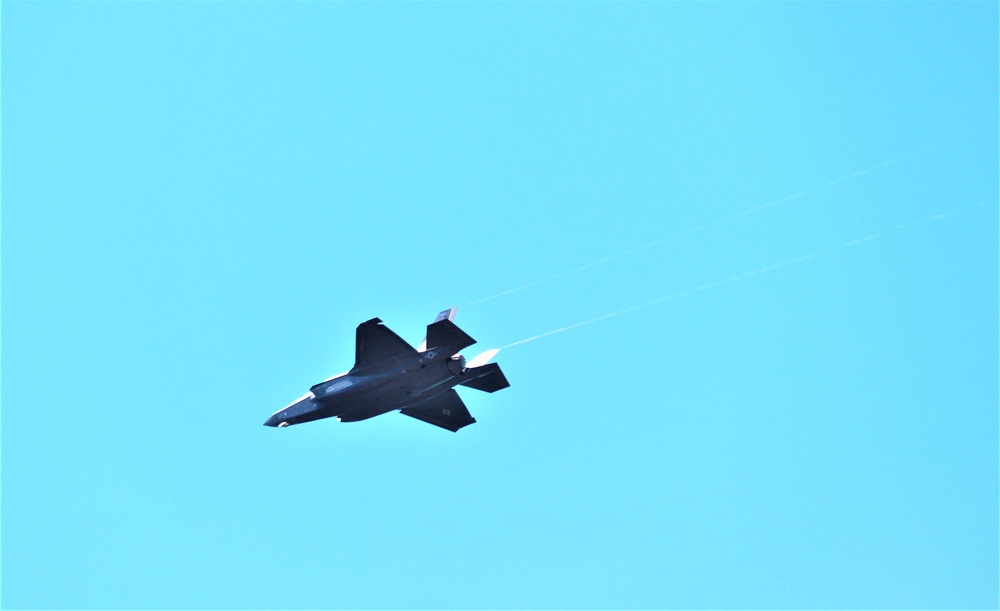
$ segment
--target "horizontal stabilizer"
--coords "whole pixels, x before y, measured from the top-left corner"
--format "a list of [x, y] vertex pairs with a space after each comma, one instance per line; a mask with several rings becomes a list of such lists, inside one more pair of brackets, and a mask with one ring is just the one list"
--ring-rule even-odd
[[[437, 316], [433, 322], [438, 322], [445, 319], [453, 321], [458, 307], [453, 307], [449, 309], [441, 311]], [[426, 351], [427, 345], [427, 337], [425, 336], [418, 346], [417, 351], [422, 352]]]
[[486, 365], [466, 370], [465, 375], [473, 378], [463, 382], [462, 381], [461, 385], [490, 393], [509, 387], [510, 385], [498, 364], [492, 363]]
[[455, 432], [464, 427], [476, 422], [458, 395], [454, 390], [450, 390], [440, 396], [436, 397], [412, 407], [402, 409], [401, 413], [436, 426]]
[[477, 342], [469, 336], [450, 320], [444, 319], [428, 325], [426, 342], [427, 350], [436, 350], [444, 352], [449, 356], [454, 355], [462, 349]]

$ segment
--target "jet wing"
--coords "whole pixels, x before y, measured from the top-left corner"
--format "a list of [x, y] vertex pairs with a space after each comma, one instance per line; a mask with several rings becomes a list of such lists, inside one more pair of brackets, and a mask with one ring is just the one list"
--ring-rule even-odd
[[363, 323], [357, 327], [356, 338], [356, 355], [355, 368], [362, 368], [375, 365], [403, 357], [411, 357], [417, 354], [416, 350], [392, 331], [383, 325], [381, 319], [374, 318]]
[[449, 390], [444, 394], [411, 407], [402, 409], [401, 413], [454, 432], [477, 421], [470, 414], [458, 395], [454, 390]]

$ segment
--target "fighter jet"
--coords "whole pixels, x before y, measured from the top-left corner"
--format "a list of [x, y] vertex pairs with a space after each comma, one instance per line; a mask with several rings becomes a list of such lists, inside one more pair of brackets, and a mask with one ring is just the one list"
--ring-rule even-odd
[[275, 413], [265, 422], [265, 426], [283, 427], [335, 416], [340, 422], [360, 421], [395, 410], [409, 416], [454, 432], [476, 422], [453, 387], [460, 385], [491, 393], [508, 387], [509, 383], [498, 365], [489, 362], [499, 350], [489, 350], [468, 361], [458, 351], [477, 343], [453, 323], [456, 307], [440, 313], [432, 324], [428, 325], [425, 340], [415, 349], [383, 324], [377, 317], [357, 326], [355, 366], [350, 370], [315, 385], [302, 397]]

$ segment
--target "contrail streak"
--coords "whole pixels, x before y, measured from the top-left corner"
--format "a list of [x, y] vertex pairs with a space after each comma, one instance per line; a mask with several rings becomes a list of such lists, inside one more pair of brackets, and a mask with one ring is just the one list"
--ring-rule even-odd
[[[501, 349], [508, 348], [567, 331], [590, 325], [608, 319], [683, 297], [715, 288], [833, 253], [879, 239], [893, 233], [922, 223], [939, 221], [957, 214], [957, 212], [949, 212], [921, 218], [897, 225], [887, 230], [871, 234], [861, 238], [851, 240], [829, 248], [803, 255], [710, 283], [664, 296], [659, 298], [540, 334], [508, 344]], [[985, 200], [974, 204], [977, 208], [986, 204]]]
[[940, 145], [932, 145], [908, 154], [882, 162], [869, 168], [853, 172], [806, 190], [764, 203], [731, 215], [695, 226], [670, 236], [652, 241], [545, 278], [503, 291], [465, 304], [466, 307], [472, 305], [489, 301], [590, 269], [649, 248], [701, 231], [752, 215], [763, 210], [791, 202], [840, 184], [889, 167], [917, 155], [931, 151]]

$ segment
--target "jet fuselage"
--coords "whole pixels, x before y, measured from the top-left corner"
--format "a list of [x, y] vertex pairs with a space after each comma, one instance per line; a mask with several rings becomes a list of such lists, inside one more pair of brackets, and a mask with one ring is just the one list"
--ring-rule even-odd
[[358, 421], [410, 406], [439, 395], [470, 379], [464, 368], [465, 360], [461, 355], [450, 357], [432, 350], [418, 355], [415, 359], [387, 364], [381, 371], [352, 371], [313, 386], [308, 394], [270, 417], [265, 426], [286, 426], [335, 416], [342, 422]]

